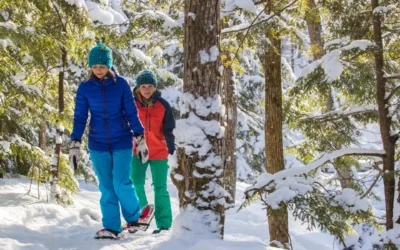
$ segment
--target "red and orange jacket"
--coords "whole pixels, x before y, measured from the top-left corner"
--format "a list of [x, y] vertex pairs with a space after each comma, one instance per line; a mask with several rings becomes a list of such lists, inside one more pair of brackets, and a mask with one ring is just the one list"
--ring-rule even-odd
[[[148, 107], [141, 101], [140, 97], [135, 94], [135, 100], [139, 115], [139, 119], [144, 127], [146, 143], [149, 151], [149, 160], [160, 160], [167, 159], [169, 150], [172, 153], [175, 149], [173, 130], [175, 127], [175, 121], [173, 115], [172, 109], [168, 102], [161, 97], [161, 92], [157, 90], [152, 97], [153, 107]], [[134, 143], [134, 154], [137, 155], [136, 148], [136, 143]]]

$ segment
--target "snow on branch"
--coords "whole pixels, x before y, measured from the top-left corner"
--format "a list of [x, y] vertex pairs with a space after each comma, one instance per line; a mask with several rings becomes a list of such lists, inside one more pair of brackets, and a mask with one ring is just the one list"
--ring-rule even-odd
[[394, 74], [390, 75], [385, 75], [384, 78], [389, 79], [400, 79], [400, 74]]
[[375, 43], [368, 40], [355, 40], [348, 45], [337, 49], [335, 49], [324, 55], [321, 59], [314, 61], [310, 64], [303, 68], [299, 77], [300, 78], [304, 78], [306, 77], [320, 67], [324, 70], [325, 74], [325, 81], [329, 83], [333, 82], [341, 75], [344, 70], [344, 66], [340, 59], [341, 55], [343, 51], [347, 51], [355, 49], [358, 49], [362, 51], [366, 51], [370, 47], [375, 46]]
[[295, 0], [293, 1], [281, 9], [271, 15], [262, 15], [262, 17], [258, 20], [260, 21], [256, 21], [265, 9], [257, 15], [257, 16], [253, 21], [251, 24], [241, 24], [230, 28], [226, 28], [221, 31], [222, 34], [236, 32], [250, 29], [251, 28], [260, 24], [267, 22], [273, 18], [280, 15], [282, 12], [290, 7], [299, 0]]
[[252, 196], [255, 192], [264, 190], [270, 183], [280, 181], [290, 177], [306, 174], [311, 171], [319, 167], [328, 162], [331, 162], [337, 158], [345, 156], [361, 156], [384, 157], [386, 152], [383, 150], [366, 149], [358, 148], [342, 148], [344, 149], [337, 150], [330, 153], [325, 154], [320, 158], [303, 167], [297, 167], [283, 170], [272, 175], [267, 173], [260, 175], [257, 179], [254, 185], [249, 187], [245, 191], [246, 196]]
[[355, 106], [351, 107], [344, 111], [342, 110], [337, 110], [333, 111], [320, 115], [310, 115], [306, 117], [300, 119], [300, 121], [304, 122], [311, 121], [319, 121], [324, 122], [331, 121], [339, 119], [350, 116], [362, 114], [373, 113], [378, 112], [378, 107], [373, 105], [365, 105], [361, 106]]

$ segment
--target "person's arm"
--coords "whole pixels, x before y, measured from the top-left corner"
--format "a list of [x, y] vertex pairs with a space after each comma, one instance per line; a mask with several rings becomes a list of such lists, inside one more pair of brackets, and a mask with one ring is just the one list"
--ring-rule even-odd
[[144, 134], [144, 129], [142, 125], [138, 116], [138, 113], [136, 105], [134, 101], [131, 89], [129, 85], [126, 81], [125, 79], [121, 78], [121, 83], [124, 87], [123, 92], [123, 108], [127, 119], [130, 125], [130, 126], [134, 133], [134, 135], [137, 135]]
[[81, 83], [77, 90], [75, 106], [74, 114], [73, 131], [70, 137], [71, 139], [72, 140], [81, 141], [81, 139], [85, 129], [87, 120], [88, 118], [88, 109], [89, 111], [87, 99], [83, 93], [83, 84]]
[[175, 150], [175, 137], [173, 133], [173, 131], [175, 127], [175, 120], [173, 114], [172, 108], [166, 100], [162, 99], [162, 103], [165, 108], [165, 113], [163, 121], [163, 130], [164, 134], [167, 144], [168, 152], [172, 155]]

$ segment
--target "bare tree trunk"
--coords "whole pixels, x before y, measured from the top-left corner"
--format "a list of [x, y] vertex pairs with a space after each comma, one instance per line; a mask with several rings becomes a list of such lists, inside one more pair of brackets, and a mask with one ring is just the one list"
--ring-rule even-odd
[[[63, 127], [57, 125], [56, 145], [54, 158], [52, 162], [51, 174], [50, 185], [50, 200], [54, 200], [60, 203], [60, 192], [58, 186], [57, 187], [58, 181], [58, 172], [61, 153], [62, 140], [62, 136], [64, 131], [61, 131]], [[64, 48], [60, 48], [61, 53], [61, 62], [62, 66], [59, 75], [59, 81], [58, 85], [59, 95], [58, 101], [59, 105], [59, 113], [61, 116], [64, 112], [64, 78], [65, 74], [64, 73], [67, 62], [67, 50]], [[63, 23], [62, 28], [63, 34], [66, 34], [66, 24]]]
[[308, 11], [306, 14], [306, 20], [308, 28], [308, 32], [310, 37], [312, 48], [313, 59], [316, 60], [320, 59], [325, 54], [324, 51], [324, 42], [322, 38], [322, 30], [321, 19], [318, 8], [316, 7], [315, 0], [307, 0], [307, 3]]
[[50, 187], [50, 200], [53, 201], [60, 202], [60, 191], [58, 187], [58, 169], [60, 160], [61, 150], [61, 145], [63, 133], [63, 129], [62, 126], [57, 126], [56, 134], [56, 144], [55, 153], [52, 162], [51, 168]]
[[[61, 60], [62, 65], [61, 69], [59, 73], [59, 113], [62, 114], [63, 114], [64, 110], [64, 73], [67, 62], [67, 52], [65, 48], [61, 48], [62, 55], [62, 62]], [[65, 30], [64, 32], [66, 32]]]
[[[383, 159], [384, 181], [384, 185], [386, 208], [386, 230], [393, 229], [393, 209], [394, 205], [395, 183], [394, 165], [395, 161], [395, 145], [399, 135], [391, 135], [391, 126], [392, 118], [389, 114], [388, 106], [388, 100], [385, 99], [386, 89], [386, 81], [384, 77], [384, 61], [382, 40], [381, 21], [381, 15], [378, 13], [373, 14], [373, 23], [374, 39], [376, 46], [374, 53], [375, 59], [376, 83], [377, 94], [376, 96], [379, 113], [379, 122], [382, 141], [386, 155]], [[378, 0], [371, 0], [372, 11], [379, 6]]]
[[295, 52], [296, 46], [293, 42], [292, 40], [291, 43], [291, 60], [290, 60], [292, 71], [293, 69], [293, 73], [295, 70]]
[[46, 148], [47, 141], [46, 138], [46, 128], [47, 130], [46, 120], [43, 118], [40, 125], [39, 140], [39, 147], [43, 150], [47, 149]]
[[[282, 91], [281, 68], [281, 41], [279, 33], [274, 33], [273, 28], [267, 28], [265, 34], [271, 43], [266, 50], [264, 59], [265, 75], [265, 94], [266, 104], [265, 108], [266, 112], [265, 135], [265, 147], [267, 163], [266, 169], [268, 173], [273, 174], [278, 172], [284, 170], [283, 148], [282, 135]], [[280, 245], [273, 243], [277, 241], [284, 245], [289, 244], [288, 217], [288, 212], [285, 204], [281, 202], [281, 208], [277, 211], [268, 211], [268, 219], [270, 239], [271, 245], [276, 246]], [[271, 12], [274, 0], [269, 2], [269, 9]]]
[[237, 174], [236, 163], [236, 144], [237, 130], [236, 132], [237, 124], [237, 99], [235, 93], [236, 85], [234, 79], [234, 74], [232, 66], [232, 60], [228, 51], [224, 51], [223, 54], [227, 57], [227, 62], [223, 64], [226, 65], [224, 69], [223, 84], [223, 88], [224, 94], [223, 103], [225, 107], [225, 111], [226, 113], [224, 121], [226, 125], [225, 131], [224, 154], [225, 159], [223, 161], [225, 165], [224, 168], [225, 177], [224, 178], [225, 189], [230, 193], [231, 199], [226, 199], [230, 207], [234, 207], [235, 203], [236, 185]]
[[[225, 195], [220, 191], [224, 189], [223, 179], [224, 175], [222, 158], [224, 138], [220, 131], [211, 131], [221, 126], [222, 116], [220, 109], [215, 109], [211, 112], [205, 112], [221, 102], [222, 88], [221, 80], [222, 68], [220, 56], [220, 0], [205, 0], [201, 1], [191, 0], [185, 0], [184, 49], [184, 81], [182, 99], [182, 106], [186, 108], [181, 110], [181, 119], [177, 121], [177, 131], [190, 127], [196, 130], [197, 135], [204, 137], [204, 145], [198, 145], [186, 137], [177, 135], [176, 140], [178, 147], [178, 167], [173, 170], [171, 177], [178, 189], [181, 209], [187, 212], [198, 210], [203, 216], [201, 221], [186, 224], [184, 228], [191, 230], [195, 227], [201, 226], [207, 228], [209, 232], [223, 238], [225, 214]], [[202, 102], [200, 106], [195, 105], [195, 101]], [[205, 150], [200, 148], [209, 145]], [[183, 178], [176, 179], [177, 175]]]

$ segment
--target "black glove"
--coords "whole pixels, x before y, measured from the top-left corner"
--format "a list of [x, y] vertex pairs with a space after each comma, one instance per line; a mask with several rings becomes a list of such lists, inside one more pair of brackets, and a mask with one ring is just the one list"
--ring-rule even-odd
[[142, 163], [144, 163], [148, 161], [149, 154], [148, 152], [148, 148], [146, 144], [144, 135], [142, 134], [140, 135], [135, 135], [136, 143], [136, 147], [138, 156]]
[[173, 155], [175, 151], [175, 149], [169, 149], [168, 152], [170, 155]]
[[75, 171], [77, 170], [78, 162], [80, 159], [80, 141], [76, 140], [72, 140], [70, 144], [69, 155], [69, 159], [71, 168]]

